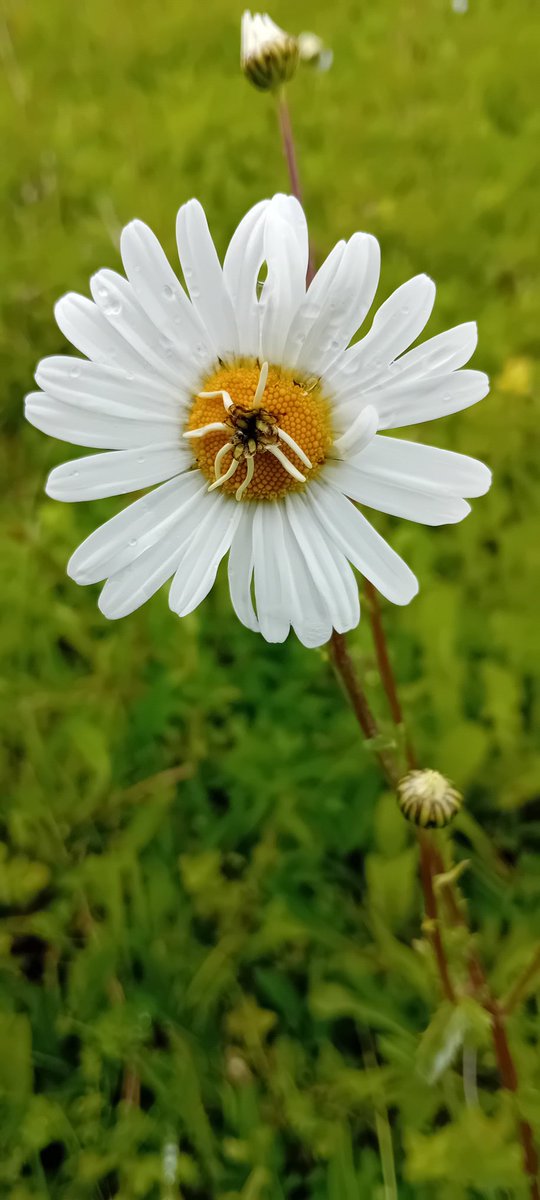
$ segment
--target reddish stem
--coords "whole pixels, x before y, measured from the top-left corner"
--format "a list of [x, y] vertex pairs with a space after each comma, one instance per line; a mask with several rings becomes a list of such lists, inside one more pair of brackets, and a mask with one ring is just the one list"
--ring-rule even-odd
[[[287, 164], [291, 191], [301, 204], [303, 204], [301, 183], [289, 107], [286, 98], [285, 90], [283, 87], [277, 94], [277, 105], [279, 125], [283, 148]], [[310, 246], [306, 281], [308, 286], [311, 282], [315, 273], [314, 257]]]
[[[338, 634], [334, 629], [329, 643], [330, 653], [337, 671], [341, 678], [352, 708], [366, 739], [371, 741], [380, 737], [380, 732], [378, 726], [358, 677], [343, 634]], [[377, 749], [376, 754], [382, 769], [390, 784], [395, 787], [399, 781], [400, 773], [392, 757], [386, 750]]]
[[420, 853], [420, 868], [426, 915], [429, 923], [427, 931], [434, 953], [444, 994], [451, 1004], [455, 1004], [457, 999], [451, 977], [440, 930], [437, 902], [434, 886], [435, 871], [432, 841], [429, 836], [419, 831], [418, 838]]
[[[368, 609], [380, 677], [387, 697], [392, 717], [396, 725], [404, 727], [404, 718], [402, 709], [382, 621], [381, 609], [378, 592], [371, 582], [365, 578], [364, 583], [365, 591], [368, 601]], [[414, 750], [408, 734], [405, 743], [405, 750], [409, 768], [414, 769], [417, 765]]]

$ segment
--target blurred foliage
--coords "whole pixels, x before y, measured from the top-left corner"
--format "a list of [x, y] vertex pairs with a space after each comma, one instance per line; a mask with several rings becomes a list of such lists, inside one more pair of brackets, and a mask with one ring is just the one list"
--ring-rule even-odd
[[[526, 1197], [515, 1136], [516, 1106], [499, 1089], [483, 1012], [466, 998], [454, 1013], [442, 1008], [429, 950], [421, 934], [415, 845], [359, 736], [322, 652], [267, 645], [233, 619], [223, 578], [201, 610], [181, 623], [169, 613], [164, 594], [117, 626], [105, 623], [91, 594], [68, 581], [64, 566], [73, 547], [115, 508], [115, 500], [65, 508], [43, 498], [45, 474], [67, 451], [22, 423], [22, 403], [37, 358], [65, 349], [52, 318], [52, 302], [102, 265], [118, 265], [118, 230], [133, 215], [149, 221], [172, 254], [175, 207], [194, 193], [204, 201], [221, 250], [248, 204], [286, 184], [271, 101], [250, 91], [238, 68], [238, 11], [226, 0], [87, 0], [3, 0], [0, 17], [3, 88], [1, 110], [2, 491], [0, 937], [0, 1194], [12, 1199], [233, 1200], [500, 1200]], [[359, 227], [377, 234], [384, 250], [381, 298], [410, 275], [426, 269], [440, 285], [430, 332], [476, 316], [481, 334], [476, 363], [493, 375], [493, 393], [483, 404], [417, 435], [485, 458], [495, 469], [495, 487], [463, 525], [437, 531], [374, 517], [421, 578], [421, 593], [410, 607], [383, 613], [421, 759], [452, 775], [468, 799], [452, 835], [454, 857], [471, 859], [463, 879], [480, 951], [500, 995], [526, 964], [538, 933], [540, 824], [538, 722], [538, 428], [540, 111], [537, 102], [540, 27], [536, 1], [475, 0], [459, 15], [448, 0], [346, 0], [339, 5], [278, 0], [272, 15], [292, 29], [315, 28], [336, 53], [333, 71], [296, 80], [290, 96], [302, 154], [307, 205], [318, 255]], [[508, 1027], [521, 1079], [518, 1107], [540, 1129], [539, 992], [528, 1000]], [[350, 641], [386, 730], [368, 628], [364, 621]], [[456, 933], [446, 939], [458, 981], [464, 949]]]

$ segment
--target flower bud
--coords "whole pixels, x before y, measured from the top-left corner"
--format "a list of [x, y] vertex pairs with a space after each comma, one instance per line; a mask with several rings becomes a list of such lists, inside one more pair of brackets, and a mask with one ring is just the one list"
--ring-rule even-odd
[[260, 90], [272, 90], [291, 79], [295, 73], [299, 57], [298, 40], [276, 25], [267, 14], [251, 13], [246, 10], [243, 14], [241, 24], [241, 67], [248, 79]]
[[451, 822], [461, 807], [462, 797], [449, 780], [437, 771], [429, 769], [411, 771], [400, 780], [397, 790], [398, 802], [401, 811], [407, 820], [423, 828], [442, 828]]
[[304, 64], [323, 72], [329, 70], [333, 61], [333, 54], [332, 50], [325, 46], [321, 38], [315, 33], [306, 31], [299, 34], [298, 39], [298, 46], [300, 61]]

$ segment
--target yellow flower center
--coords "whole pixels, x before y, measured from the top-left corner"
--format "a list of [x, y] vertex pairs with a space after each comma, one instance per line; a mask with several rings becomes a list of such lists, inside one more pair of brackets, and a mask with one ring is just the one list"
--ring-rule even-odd
[[325, 461], [332, 442], [330, 407], [317, 382], [308, 382], [277, 366], [243, 361], [232, 366], [221, 366], [206, 379], [194, 401], [184, 436], [190, 440], [197, 464], [213, 488], [217, 487], [241, 500], [276, 500], [289, 492], [301, 489]]

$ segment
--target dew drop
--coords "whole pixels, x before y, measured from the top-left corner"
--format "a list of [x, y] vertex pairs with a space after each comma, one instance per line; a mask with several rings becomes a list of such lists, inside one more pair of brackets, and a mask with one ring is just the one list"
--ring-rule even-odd
[[106, 316], [110, 317], [114, 317], [119, 316], [122, 310], [122, 306], [120, 301], [116, 300], [115, 301], [111, 301], [105, 306], [104, 311]]
[[70, 374], [71, 378], [77, 378], [81, 375], [81, 370], [80, 366], [73, 366], [70, 371]]
[[175, 295], [174, 290], [169, 284], [165, 284], [163, 288], [163, 293], [166, 299], [170, 301], [174, 299]]
[[138, 544], [138, 540], [137, 538], [133, 538], [129, 540], [129, 547], [133, 548], [134, 547]]
[[401, 310], [401, 314], [404, 316], [408, 316], [410, 311], [409, 307], [403, 307]]

